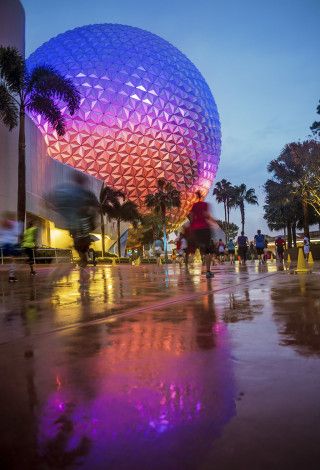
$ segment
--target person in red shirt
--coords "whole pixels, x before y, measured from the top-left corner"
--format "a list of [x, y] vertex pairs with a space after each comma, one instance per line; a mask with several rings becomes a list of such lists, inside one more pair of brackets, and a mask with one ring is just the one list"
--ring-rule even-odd
[[190, 227], [194, 247], [199, 249], [201, 253], [205, 258], [206, 268], [206, 277], [210, 278], [215, 276], [211, 271], [211, 265], [213, 250], [213, 246], [211, 242], [211, 226], [214, 220], [210, 213], [210, 208], [209, 204], [203, 201], [201, 192], [197, 190], [196, 195], [198, 200], [193, 206], [190, 213], [191, 222]]
[[285, 241], [280, 234], [275, 241], [276, 250], [279, 261], [283, 262], [284, 257]]

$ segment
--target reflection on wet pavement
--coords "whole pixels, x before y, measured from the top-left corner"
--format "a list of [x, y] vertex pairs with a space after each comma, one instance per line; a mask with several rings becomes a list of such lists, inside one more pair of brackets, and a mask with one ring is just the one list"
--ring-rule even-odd
[[[1, 389], [1, 442], [2, 468], [39, 469], [81, 468], [88, 469], [316, 468], [320, 432], [318, 424], [320, 387], [319, 336], [320, 310], [317, 272], [307, 276], [295, 276], [276, 270], [275, 263], [262, 269], [255, 265], [244, 267], [217, 266], [215, 279], [208, 281], [200, 276], [199, 265], [186, 270], [177, 266], [101, 267], [91, 270], [80, 283], [77, 270], [54, 283], [50, 282], [50, 269], [43, 269], [34, 280], [21, 273], [20, 283], [9, 287], [4, 276], [0, 278], [1, 351], [0, 358], [1, 375], [4, 379]], [[305, 355], [313, 353], [306, 366]]]

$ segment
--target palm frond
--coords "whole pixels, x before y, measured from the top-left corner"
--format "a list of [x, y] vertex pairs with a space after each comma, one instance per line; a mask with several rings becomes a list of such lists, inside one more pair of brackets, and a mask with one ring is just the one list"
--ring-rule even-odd
[[27, 93], [31, 95], [40, 95], [54, 100], [55, 99], [63, 101], [66, 105], [71, 115], [79, 108], [80, 102], [80, 93], [70, 79], [64, 77], [51, 66], [44, 65], [42, 66], [37, 66], [32, 70], [28, 79], [27, 88]]
[[18, 109], [15, 101], [11, 95], [8, 89], [3, 82], [0, 85], [0, 117], [5, 126], [11, 130], [18, 125]]
[[8, 47], [0, 46], [0, 77], [5, 83], [8, 88], [11, 92], [18, 93], [22, 90], [24, 82], [25, 70], [25, 63], [23, 57], [17, 49], [13, 47]]
[[47, 119], [52, 126], [57, 132], [58, 135], [60, 136], [64, 135], [65, 131], [65, 122], [60, 110], [58, 106], [48, 97], [37, 94], [32, 96], [29, 101], [27, 107], [28, 111], [39, 114]]

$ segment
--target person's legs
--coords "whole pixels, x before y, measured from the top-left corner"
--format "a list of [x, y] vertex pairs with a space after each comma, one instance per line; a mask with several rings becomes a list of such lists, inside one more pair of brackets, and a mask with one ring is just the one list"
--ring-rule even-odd
[[35, 275], [36, 273], [34, 269], [33, 248], [27, 248], [26, 247], [25, 252], [28, 258], [27, 263], [29, 264], [30, 268], [30, 274]]

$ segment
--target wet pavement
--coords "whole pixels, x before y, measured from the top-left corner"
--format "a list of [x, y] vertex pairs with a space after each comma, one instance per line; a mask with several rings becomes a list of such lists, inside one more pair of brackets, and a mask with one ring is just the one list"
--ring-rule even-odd
[[315, 266], [313, 274], [293, 275], [279, 269], [274, 262], [261, 268], [251, 262], [247, 267], [219, 266], [215, 268], [215, 279], [206, 280], [200, 273], [200, 265], [187, 270], [178, 266], [101, 266], [90, 269], [83, 278], [75, 268], [66, 276], [53, 280], [51, 267], [42, 267], [35, 278], [30, 279], [26, 269], [19, 274], [19, 282], [9, 286], [4, 272], [0, 270], [0, 355], [1, 469], [173, 469], [319, 469], [320, 451], [320, 266]]

